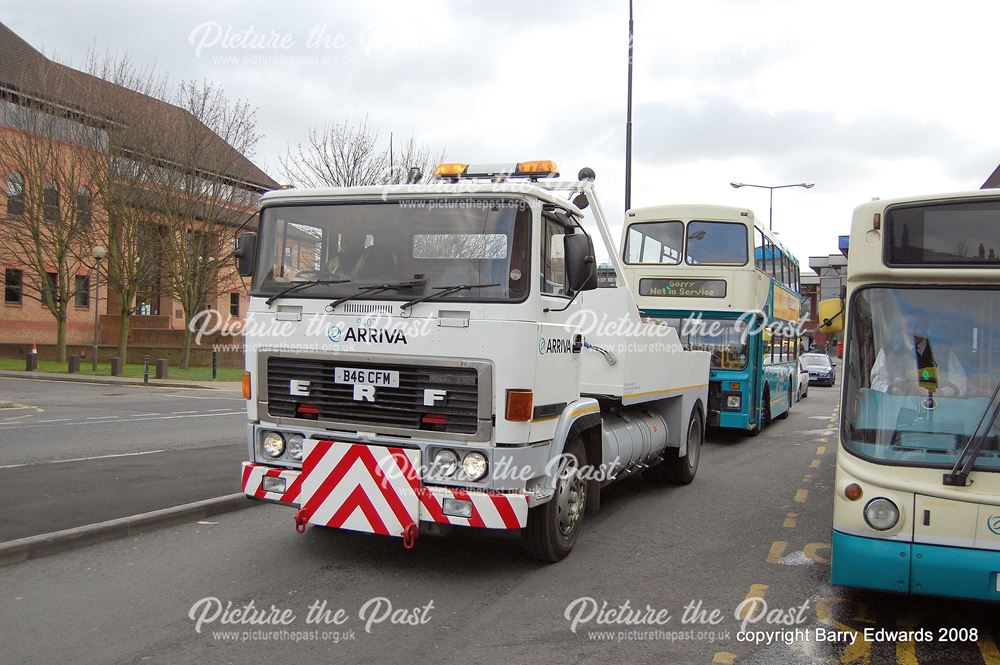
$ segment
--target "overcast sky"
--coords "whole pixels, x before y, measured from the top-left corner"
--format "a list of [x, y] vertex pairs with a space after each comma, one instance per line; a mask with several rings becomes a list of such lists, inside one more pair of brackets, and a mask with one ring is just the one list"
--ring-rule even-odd
[[[836, 252], [836, 235], [847, 233], [853, 207], [872, 198], [979, 188], [1000, 161], [1000, 88], [993, 79], [1000, 2], [841, 2], [837, 3], [635, 0], [635, 41], [633, 206], [708, 202], [750, 207], [767, 223], [768, 191], [728, 186], [731, 181], [773, 185], [814, 180], [816, 187], [775, 192], [774, 227], [799, 258]], [[483, 162], [554, 159], [570, 178], [583, 166], [594, 167], [608, 217], [617, 222], [623, 217], [628, 2], [584, 0], [537, 2], [261, 2], [257, 0], [150, 3], [117, 1], [73, 2], [0, 0], [0, 19], [40, 51], [66, 64], [82, 66], [89, 49], [129, 54], [139, 65], [154, 65], [174, 79], [207, 78], [258, 107], [263, 139], [254, 160], [279, 180], [278, 154], [305, 138], [308, 126], [366, 117], [379, 128], [441, 148], [449, 160]]]

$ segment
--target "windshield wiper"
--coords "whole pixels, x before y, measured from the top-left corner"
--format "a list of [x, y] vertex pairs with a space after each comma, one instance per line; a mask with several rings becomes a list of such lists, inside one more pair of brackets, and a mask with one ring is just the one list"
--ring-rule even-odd
[[439, 291], [404, 303], [400, 307], [401, 310], [410, 308], [416, 304], [435, 298], [447, 296], [464, 290], [468, 290], [501, 286], [497, 283], [495, 284], [459, 285], [439, 287], [432, 287]]
[[943, 476], [943, 485], [964, 487], [968, 485], [968, 476], [987, 439], [989, 433], [1000, 414], [1000, 382], [995, 388], [987, 406], [950, 472]]
[[274, 301], [290, 293], [313, 286], [320, 285], [340, 284], [350, 282], [350, 279], [330, 279], [326, 280], [311, 280], [298, 282], [288, 287], [276, 294], [268, 298], [265, 303], [268, 307], [272, 305]]
[[386, 291], [402, 289], [420, 285], [426, 282], [423, 280], [408, 280], [394, 283], [388, 283], [363, 287], [355, 293], [334, 300], [326, 306], [327, 311], [332, 312], [336, 307], [345, 302], [368, 295], [372, 295]]

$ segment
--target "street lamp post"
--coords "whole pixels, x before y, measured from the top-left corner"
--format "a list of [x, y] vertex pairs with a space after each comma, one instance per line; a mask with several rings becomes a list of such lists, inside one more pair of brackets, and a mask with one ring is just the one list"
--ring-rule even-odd
[[750, 187], [765, 189], [769, 189], [769, 230], [773, 230], [773, 190], [778, 189], [796, 187], [801, 187], [807, 189], [814, 187], [815, 183], [809, 182], [789, 184], [773, 186], [735, 182], [729, 183], [733, 188]]
[[97, 374], [97, 359], [100, 336], [99, 323], [99, 297], [100, 261], [106, 256], [107, 250], [105, 247], [98, 245], [92, 248], [92, 256], [95, 260], [95, 286], [94, 309], [94, 333], [92, 355], [92, 373]]
[[629, 0], [628, 45], [627, 84], [627, 107], [626, 130], [625, 177], [625, 208], [627, 212], [631, 207], [631, 177], [632, 155], [632, 102], [633, 58], [634, 26], [632, 0]]

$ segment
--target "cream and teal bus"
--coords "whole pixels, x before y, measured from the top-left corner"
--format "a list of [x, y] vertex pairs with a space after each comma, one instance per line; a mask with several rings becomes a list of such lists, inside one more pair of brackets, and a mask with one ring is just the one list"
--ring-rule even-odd
[[855, 209], [851, 231], [845, 300], [821, 303], [820, 317], [832, 331], [846, 325], [840, 433], [837, 452], [832, 549], [832, 582], [837, 585], [907, 593], [994, 600], [1000, 599], [1000, 391], [1000, 191], [984, 191], [870, 202]]
[[748, 209], [714, 205], [668, 205], [628, 210], [626, 214], [622, 245], [625, 278], [644, 316], [676, 327], [687, 349], [711, 351], [708, 425], [756, 435], [772, 418], [787, 418], [798, 389], [800, 282], [799, 263], [771, 232], [755, 224], [754, 214]]

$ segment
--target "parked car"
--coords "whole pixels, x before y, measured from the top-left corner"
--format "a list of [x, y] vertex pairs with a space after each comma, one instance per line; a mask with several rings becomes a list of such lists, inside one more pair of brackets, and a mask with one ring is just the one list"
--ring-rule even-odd
[[800, 356], [798, 367], [799, 367], [799, 372], [797, 400], [805, 399], [808, 395], [808, 389], [811, 378], [808, 370], [802, 361]]
[[835, 383], [835, 368], [828, 355], [821, 353], [805, 353], [800, 358], [800, 362], [808, 371], [810, 385], [818, 385], [833, 386]]

